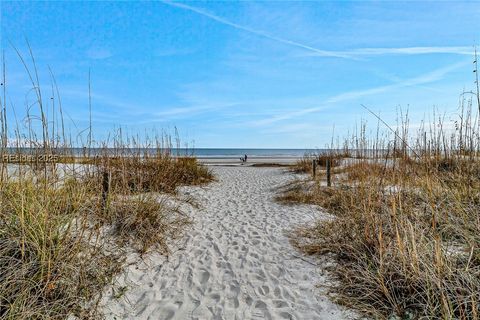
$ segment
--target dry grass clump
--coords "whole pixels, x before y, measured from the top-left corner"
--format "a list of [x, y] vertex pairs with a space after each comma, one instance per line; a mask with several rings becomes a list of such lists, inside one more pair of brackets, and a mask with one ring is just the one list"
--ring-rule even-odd
[[395, 132], [392, 142], [374, 141], [370, 145], [382, 146], [377, 150], [367, 150], [371, 157], [348, 162], [336, 175], [333, 187], [325, 187], [318, 180], [298, 182], [286, 189], [279, 199], [288, 202], [312, 203], [321, 206], [333, 215], [333, 219], [295, 230], [292, 242], [307, 254], [328, 254], [338, 263], [330, 272], [339, 282], [331, 289], [338, 301], [376, 318], [429, 319], [478, 319], [480, 315], [480, 146], [477, 124], [472, 123], [466, 130], [472, 134], [467, 140], [474, 140], [473, 149], [460, 148], [459, 130], [452, 132], [449, 138], [443, 130], [432, 135], [430, 139], [426, 139], [427, 132], [420, 132], [420, 141]]
[[295, 162], [292, 166], [290, 170], [293, 172], [298, 173], [308, 173], [312, 172], [312, 160], [314, 160], [310, 157], [305, 155], [305, 156]]
[[132, 246], [142, 254], [153, 248], [164, 254], [169, 254], [169, 249], [168, 242], [182, 237], [186, 228], [191, 222], [190, 218], [183, 214], [178, 208], [174, 208], [166, 203], [166, 200], [150, 194], [144, 194], [134, 197], [124, 197], [116, 199], [109, 208], [106, 217], [106, 222], [112, 226], [111, 230], [117, 240], [124, 245], [127, 244]]
[[405, 189], [389, 190], [372, 183], [366, 173], [353, 187], [331, 188], [317, 186], [303, 200], [321, 205], [336, 216], [334, 220], [317, 223], [314, 227], [297, 230], [296, 244], [307, 254], [333, 254], [339, 265], [332, 271], [340, 283], [335, 289], [341, 302], [375, 316], [382, 317], [394, 315], [402, 317], [453, 318], [474, 319], [480, 312], [480, 227], [478, 194], [473, 198], [460, 197], [459, 190], [448, 190], [437, 186], [429, 187], [434, 181], [425, 180], [423, 188], [418, 188], [413, 192]]
[[284, 189], [276, 198], [276, 200], [286, 204], [296, 203], [315, 204], [330, 210], [337, 210], [338, 206], [341, 205], [340, 198], [342, 197], [342, 193], [347, 187], [336, 189], [322, 187], [317, 181], [310, 184], [306, 184], [302, 181], [295, 181]]
[[[98, 304], [105, 288], [121, 270], [127, 249], [132, 247], [142, 254], [153, 249], [166, 254], [171, 240], [181, 237], [190, 221], [180, 210], [169, 202], [146, 192], [152, 191], [174, 193], [178, 186], [204, 183], [213, 179], [211, 172], [191, 158], [171, 157], [171, 138], [164, 135], [152, 145], [146, 141], [144, 147], [139, 146], [138, 139], [127, 139], [127, 143], [117, 133], [112, 141], [94, 143], [91, 121], [89, 128], [78, 133], [75, 141], [67, 138], [58, 90], [52, 73], [52, 96], [43, 99], [34, 58], [31, 54], [33, 68], [29, 68], [25, 60], [19, 55], [30, 80], [33, 94], [26, 94], [27, 116], [22, 122], [12, 121], [6, 105], [6, 89], [0, 97], [0, 205], [0, 319], [66, 319], [72, 317], [83, 319], [100, 318]], [[31, 159], [23, 162], [12, 164], [4, 161], [4, 156], [9, 159]], [[4, 72], [2, 84], [6, 84]]]
[[311, 173], [313, 169], [312, 166], [312, 161], [315, 160], [317, 161], [317, 166], [326, 167], [327, 163], [327, 160], [330, 160], [330, 164], [332, 167], [339, 166], [343, 157], [342, 155], [335, 153], [328, 154], [322, 153], [314, 155], [305, 155], [300, 159], [298, 160], [291, 166], [290, 171], [297, 173]]
[[52, 181], [36, 176], [2, 183], [0, 194], [0, 319], [66, 319], [70, 314], [83, 318], [100, 317], [97, 308], [104, 287], [110, 283], [115, 275], [121, 271], [124, 249], [130, 246], [142, 254], [154, 250], [167, 255], [170, 242], [183, 236], [190, 221], [179, 209], [170, 205], [158, 195], [142, 194], [136, 195], [110, 194], [108, 206], [104, 208], [97, 186], [88, 184], [93, 180], [81, 178], [62, 181], [61, 186], [52, 187]]
[[370, 179], [375, 178], [375, 179], [385, 177], [393, 177], [387, 174], [392, 173], [390, 168], [384, 164], [376, 163], [371, 163], [364, 161], [358, 162], [350, 164], [344, 169], [338, 172], [345, 174], [347, 180], [352, 182], [360, 180], [365, 178], [368, 176]]
[[[111, 188], [118, 191], [123, 190], [127, 190], [131, 192], [164, 192], [173, 193], [179, 186], [186, 185], [195, 185], [209, 182], [213, 179], [213, 175], [208, 168], [199, 164], [196, 158], [189, 158], [185, 157], [175, 158], [167, 154], [160, 154], [156, 156], [146, 156], [122, 157], [112, 160], [107, 159], [102, 166], [102, 170], [108, 172], [111, 176]], [[98, 179], [102, 179], [102, 175], [98, 175]]]
[[72, 185], [57, 189], [53, 189], [28, 179], [15, 182], [2, 183], [0, 203], [0, 319], [64, 319], [71, 313], [83, 319], [97, 314], [94, 307], [100, 297], [99, 293], [119, 269], [119, 261], [117, 256], [105, 254], [100, 245], [94, 241], [96, 234], [94, 230], [85, 228], [87, 223], [86, 217], [99, 209], [90, 200], [84, 189]]

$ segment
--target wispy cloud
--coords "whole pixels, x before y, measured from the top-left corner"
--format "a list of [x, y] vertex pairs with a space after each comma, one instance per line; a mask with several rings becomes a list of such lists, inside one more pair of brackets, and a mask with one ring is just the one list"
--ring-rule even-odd
[[171, 6], [176, 7], [193, 12], [218, 22], [222, 24], [227, 25], [236, 29], [240, 30], [274, 41], [282, 43], [288, 45], [304, 49], [314, 53], [319, 56], [328, 57], [349, 58], [348, 56], [337, 52], [319, 49], [305, 44], [275, 36], [260, 30], [258, 30], [235, 23], [228, 20], [222, 17], [210, 13], [205, 10], [187, 5], [182, 3], [166, 1], [162, 2]]
[[473, 55], [472, 47], [466, 46], [427, 46], [409, 47], [387, 48], [362, 48], [340, 51], [319, 49], [306, 44], [283, 38], [276, 36], [261, 30], [241, 25], [202, 9], [181, 3], [168, 1], [161, 1], [164, 3], [171, 6], [194, 12], [222, 24], [274, 41], [288, 45], [304, 49], [308, 51], [304, 56], [336, 57], [338, 58], [355, 59], [362, 56], [395, 55], [409, 55], [432, 54], [445, 54], [468, 55]]
[[[230, 108], [238, 105], [238, 103], [231, 103], [218, 105], [213, 104], [205, 105], [197, 105], [186, 107], [169, 108], [168, 110], [163, 111], [154, 113], [157, 120], [162, 119], [169, 118], [169, 119], [181, 117], [187, 117], [195, 114], [227, 108]], [[156, 121], [155, 119], [148, 121]]]
[[274, 116], [271, 116], [267, 118], [259, 120], [252, 121], [249, 123], [255, 126], [262, 126], [271, 124], [279, 121], [286, 120], [287, 120], [304, 115], [321, 111], [329, 107], [325, 104], [320, 106], [302, 109], [297, 111], [289, 112]]
[[469, 63], [464, 61], [440, 68], [422, 75], [412, 78], [399, 81], [389, 85], [386, 85], [364, 90], [360, 90], [347, 92], [342, 94], [336, 95], [326, 100], [326, 103], [336, 103], [348, 100], [352, 100], [367, 96], [384, 92], [389, 90], [398, 89], [404, 87], [414, 86], [421, 85], [434, 82], [442, 79], [445, 75], [466, 65]]
[[388, 54], [397, 55], [407, 55], [430, 54], [447, 54], [470, 55], [474, 55], [473, 48], [468, 46], [446, 46], [436, 47], [428, 46], [426, 47], [415, 47], [393, 48], [364, 48], [348, 51], [347, 53], [355, 55], [390, 55]]
[[[107, 106], [111, 110], [125, 114], [134, 115], [144, 114], [143, 110], [149, 110], [153, 106], [143, 106], [136, 103], [131, 103], [127, 101], [122, 100], [109, 94], [103, 94], [92, 92], [91, 95], [92, 100], [94, 109], [99, 105]], [[65, 98], [75, 99], [87, 104], [89, 96], [87, 88], [77, 87], [72, 87], [70, 88], [62, 88], [61, 92], [62, 100]]]
[[435, 70], [419, 76], [401, 81], [391, 84], [363, 90], [355, 90], [336, 95], [326, 99], [322, 104], [316, 107], [312, 107], [285, 113], [263, 119], [250, 122], [251, 125], [258, 126], [262, 126], [272, 124], [279, 121], [292, 119], [304, 115], [318, 112], [330, 107], [333, 104], [345, 101], [359, 99], [363, 97], [386, 92], [391, 90], [414, 86], [421, 85], [441, 80], [445, 75], [466, 65], [470, 62], [464, 61], [444, 67]]
[[[162, 123], [181, 119], [190, 118], [195, 115], [218, 111], [228, 109], [239, 106], [241, 102], [214, 101], [214, 102], [202, 99], [198, 97], [194, 98], [191, 97], [184, 102], [179, 106], [180, 103], [175, 106], [162, 106], [162, 110], [158, 111], [158, 106], [150, 104], [140, 104], [137, 102], [132, 102], [123, 100], [108, 94], [102, 94], [93, 92], [91, 95], [96, 122], [102, 120], [119, 123], [123, 124], [132, 123], [139, 124]], [[62, 90], [62, 99], [69, 99], [78, 103], [84, 102], [88, 101], [88, 91], [77, 88], [67, 88]], [[81, 109], [80, 116], [84, 116], [88, 109]]]
[[[475, 50], [470, 46], [441, 46], [437, 47], [433, 46], [424, 46], [420, 47], [409, 47], [387, 48], [361, 48], [343, 51], [334, 51], [340, 55], [351, 57], [371, 56], [390, 55], [411, 55], [434, 54], [444, 54], [467, 55], [473, 55]], [[322, 56], [311, 52], [307, 53], [301, 55], [303, 56]]]

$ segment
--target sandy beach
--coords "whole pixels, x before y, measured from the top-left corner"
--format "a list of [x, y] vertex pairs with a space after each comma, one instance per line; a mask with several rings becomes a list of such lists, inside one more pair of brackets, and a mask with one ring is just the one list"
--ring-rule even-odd
[[298, 224], [307, 223], [322, 217], [322, 213], [312, 206], [286, 206], [273, 201], [277, 188], [294, 179], [293, 174], [287, 173], [281, 168], [259, 168], [244, 166], [225, 167], [217, 166], [213, 168], [218, 181], [204, 187], [183, 187], [181, 194], [193, 196], [199, 204], [198, 208], [185, 205], [184, 209], [190, 214], [194, 222], [186, 237], [168, 258], [157, 255], [148, 256], [141, 262], [130, 265], [118, 280], [118, 284], [129, 288], [120, 295], [110, 291], [104, 301], [104, 310], [108, 319], [262, 319], [349, 319], [349, 313], [329, 300], [321, 287], [327, 280], [320, 275], [318, 261], [301, 255], [288, 241], [287, 232]]
[[226, 166], [235, 165], [242, 166], [260, 165], [271, 164], [288, 166], [293, 164], [302, 157], [286, 156], [265, 157], [259, 156], [249, 156], [247, 163], [242, 163], [238, 157], [201, 157], [196, 157], [200, 163], [210, 166]]

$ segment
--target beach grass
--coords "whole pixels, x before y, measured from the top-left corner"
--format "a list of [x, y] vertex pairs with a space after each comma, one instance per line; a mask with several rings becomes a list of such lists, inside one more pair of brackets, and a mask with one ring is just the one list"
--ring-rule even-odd
[[320, 152], [317, 154], [306, 154], [300, 159], [290, 166], [290, 171], [296, 173], [306, 173], [310, 174], [313, 169], [313, 161], [316, 161], [316, 165], [320, 167], [326, 167], [328, 161], [330, 161], [330, 166], [334, 167], [339, 165], [341, 159], [348, 156], [348, 154], [338, 152], [333, 150], [331, 150], [324, 152]]
[[[180, 200], [175, 194], [179, 186], [208, 183], [214, 178], [209, 169], [199, 164], [195, 158], [172, 155], [172, 136], [165, 134], [144, 143], [130, 142], [136, 139], [122, 135], [120, 130], [112, 134], [115, 138], [108, 141], [95, 141], [91, 126], [76, 135], [73, 141], [66, 132], [58, 89], [48, 105], [41, 90], [34, 58], [31, 53], [32, 67], [19, 55], [30, 79], [34, 98], [28, 103], [27, 118], [20, 124], [7, 117], [6, 90], [1, 98], [0, 195], [0, 319], [65, 319], [72, 316], [79, 318], [101, 318], [99, 304], [107, 286], [114, 285], [115, 276], [121, 272], [128, 250], [143, 254], [153, 251], [168, 255], [170, 243], [185, 234], [191, 221], [179, 208]], [[73, 147], [80, 147], [84, 154], [78, 155]], [[57, 86], [52, 75], [52, 87]], [[179, 143], [178, 134], [173, 138]], [[148, 150], [147, 154], [138, 150]]]
[[[345, 158], [333, 169], [332, 186], [326, 187], [324, 172], [318, 173], [315, 179], [299, 181], [285, 188], [278, 200], [290, 203], [308, 203], [318, 205], [332, 215], [331, 219], [296, 229], [292, 234], [292, 243], [306, 254], [330, 256], [335, 262], [329, 273], [337, 281], [330, 291], [337, 301], [366, 315], [383, 319], [478, 319], [480, 314], [480, 144], [477, 118], [473, 117], [472, 100], [464, 102], [470, 109], [461, 104], [459, 118], [452, 130], [446, 130], [446, 123], [442, 120], [409, 136], [408, 119], [406, 115], [395, 129], [390, 128], [384, 136], [391, 139], [367, 138], [364, 132], [346, 141], [363, 141], [362, 146], [353, 143], [346, 153], [360, 156]], [[298, 163], [299, 168], [305, 168], [308, 159]], [[337, 153], [332, 153], [332, 158], [337, 158]]]
[[94, 305], [99, 293], [115, 273], [119, 272], [120, 262], [119, 257], [108, 253], [102, 249], [102, 243], [97, 242], [98, 234], [94, 228], [89, 227], [88, 217], [93, 214], [98, 214], [98, 208], [84, 188], [76, 184], [72, 184], [59, 188], [52, 188], [31, 178], [26, 178], [18, 181], [2, 183], [0, 218], [0, 317], [6, 319], [62, 319], [71, 314], [81, 317], [90, 317], [96, 314]]

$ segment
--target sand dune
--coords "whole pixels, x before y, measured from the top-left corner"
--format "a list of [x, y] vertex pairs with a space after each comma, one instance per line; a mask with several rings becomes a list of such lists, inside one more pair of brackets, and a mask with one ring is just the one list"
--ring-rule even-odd
[[285, 233], [295, 225], [311, 221], [321, 213], [310, 206], [285, 206], [274, 202], [275, 189], [292, 179], [293, 175], [284, 173], [281, 168], [215, 167], [214, 171], [219, 180], [206, 187], [185, 187], [182, 192], [194, 196], [200, 204], [200, 208], [186, 207], [195, 221], [182, 246], [168, 258], [153, 255], [147, 261], [130, 266], [118, 281], [130, 287], [119, 299], [110, 295], [105, 301], [105, 311], [107, 318], [144, 319], [327, 319], [348, 319], [348, 312], [328, 300], [316, 286], [324, 282], [314, 261], [300, 255], [289, 243]]

